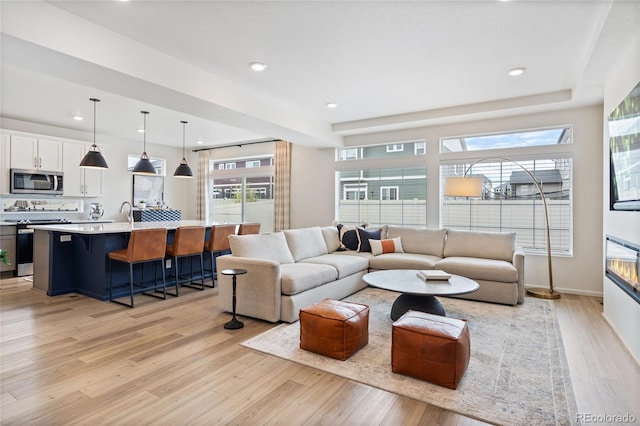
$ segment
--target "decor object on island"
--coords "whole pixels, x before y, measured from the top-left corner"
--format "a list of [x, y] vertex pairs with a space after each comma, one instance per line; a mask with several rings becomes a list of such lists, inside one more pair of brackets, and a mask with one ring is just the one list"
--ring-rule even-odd
[[144, 200], [139, 200], [138, 204], [137, 202], [137, 207], [140, 209], [146, 209], [146, 201]]
[[102, 155], [96, 143], [96, 104], [101, 100], [94, 98], [88, 99], [94, 103], [94, 109], [93, 132], [93, 144], [82, 160], [81, 159], [80, 167], [87, 168], [95, 168], [99, 169], [104, 168], [108, 168], [107, 162]]
[[[367, 288], [342, 300], [369, 306], [369, 344], [345, 361], [340, 361], [300, 349], [299, 323], [279, 325], [242, 343], [247, 347], [361, 383], [431, 404], [461, 414], [495, 424], [514, 425], [534, 424], [541, 425], [570, 425], [575, 417], [576, 409], [568, 366], [565, 358], [562, 339], [553, 303], [548, 300], [531, 298], [523, 305], [509, 306], [450, 298], [443, 298], [449, 317], [467, 320], [472, 343], [470, 361], [466, 372], [455, 391], [391, 371], [391, 345], [392, 321], [389, 317], [389, 311], [396, 296], [393, 292], [372, 288]], [[545, 356], [532, 357], [531, 353], [544, 353]]]
[[[524, 171], [532, 181], [539, 193], [543, 203], [545, 220], [549, 286], [548, 288], [527, 288], [526, 291], [531, 296], [550, 299], [559, 299], [562, 295], [554, 290], [553, 283], [552, 263], [549, 218], [547, 201], [539, 182], [531, 172], [523, 166], [517, 162], [507, 158], [500, 157], [496, 159], [512, 163]], [[475, 164], [488, 159], [484, 158], [475, 161], [466, 169], [462, 177], [457, 176], [445, 178], [444, 187], [444, 195], [456, 197], [478, 197], [482, 196], [483, 182], [483, 177], [467, 177], [467, 174]]]
[[182, 159], [179, 165], [176, 169], [174, 173], [174, 177], [183, 178], [193, 178], [193, 174], [186, 160], [185, 155], [185, 126], [187, 123], [187, 121], [180, 121], [183, 125], [183, 136]]
[[144, 174], [155, 175], [156, 171], [148, 156], [146, 152], [146, 116], [150, 113], [147, 111], [141, 111], [141, 114], [143, 114], [143, 151], [141, 155], [140, 159], [136, 164], [133, 169], [133, 174]]

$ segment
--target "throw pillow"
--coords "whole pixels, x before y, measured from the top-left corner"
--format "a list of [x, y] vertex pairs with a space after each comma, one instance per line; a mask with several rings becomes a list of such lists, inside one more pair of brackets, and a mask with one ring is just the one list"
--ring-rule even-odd
[[339, 232], [340, 244], [339, 251], [352, 250], [357, 250], [358, 246], [358, 240], [355, 227], [347, 227], [342, 224], [338, 224], [337, 227]]
[[403, 249], [400, 236], [395, 238], [388, 239], [382, 240], [377, 240], [373, 239], [369, 240], [371, 248], [372, 254], [377, 256], [377, 255], [385, 253], [404, 253]]
[[355, 229], [356, 231], [358, 242], [357, 252], [371, 252], [371, 246], [369, 242], [371, 240], [381, 240], [381, 231], [380, 229], [373, 231], [369, 231], [359, 227]]

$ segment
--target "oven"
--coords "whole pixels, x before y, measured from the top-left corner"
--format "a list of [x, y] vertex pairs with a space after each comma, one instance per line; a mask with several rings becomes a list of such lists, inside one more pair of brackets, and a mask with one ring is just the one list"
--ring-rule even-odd
[[71, 223], [66, 219], [45, 219], [35, 220], [23, 219], [21, 220], [8, 220], [16, 223], [16, 246], [14, 260], [16, 267], [15, 276], [27, 276], [33, 274], [33, 242], [34, 230], [27, 227], [30, 225], [55, 224]]

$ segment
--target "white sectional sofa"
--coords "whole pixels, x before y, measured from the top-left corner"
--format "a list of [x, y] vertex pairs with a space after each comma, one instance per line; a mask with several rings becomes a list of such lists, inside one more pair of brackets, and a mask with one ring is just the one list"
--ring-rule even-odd
[[[240, 315], [257, 318], [272, 322], [297, 322], [299, 309], [327, 298], [341, 299], [366, 287], [361, 277], [369, 271], [389, 269], [439, 269], [473, 279], [479, 283], [480, 289], [476, 292], [460, 296], [469, 299], [513, 305], [524, 302], [524, 254], [515, 244], [515, 234], [475, 232], [446, 229], [427, 229], [387, 226], [380, 228], [380, 239], [397, 241], [402, 247], [402, 252], [391, 252], [375, 255], [370, 252], [354, 250], [341, 250], [341, 234], [335, 226], [287, 230], [271, 234], [247, 235], [233, 235], [229, 237], [232, 254], [217, 258], [217, 270], [232, 269], [245, 269], [249, 272], [238, 279], [236, 312]], [[232, 311], [232, 292], [231, 277], [218, 274], [220, 308]], [[369, 231], [359, 229], [355, 235], [368, 242]]]

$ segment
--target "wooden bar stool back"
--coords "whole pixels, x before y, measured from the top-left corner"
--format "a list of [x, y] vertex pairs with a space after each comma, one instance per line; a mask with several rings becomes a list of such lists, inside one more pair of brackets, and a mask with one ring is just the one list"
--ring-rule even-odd
[[257, 234], [260, 232], [260, 223], [241, 223], [239, 226], [238, 231], [238, 235]]
[[[109, 296], [110, 301], [133, 308], [134, 306], [134, 294], [139, 293], [164, 299], [166, 299], [166, 284], [165, 277], [164, 262], [167, 234], [167, 230], [163, 228], [132, 230], [129, 240], [127, 248], [113, 251], [108, 254], [110, 261]], [[162, 279], [162, 296], [147, 292], [150, 291], [159, 291], [156, 274], [157, 269], [154, 269], [154, 282], [153, 286], [145, 286], [144, 281], [144, 265], [142, 271], [142, 282], [140, 288], [134, 291], [134, 275], [133, 265], [137, 264], [141, 264], [158, 261], [161, 263]], [[113, 261], [125, 263], [129, 264], [129, 289], [130, 303], [128, 304], [113, 298]]]
[[[203, 246], [205, 233], [205, 227], [199, 226], [184, 226], [176, 229], [173, 243], [166, 246], [166, 256], [173, 258], [176, 272], [175, 275], [175, 294], [170, 294], [176, 296], [179, 294], [179, 286], [184, 286], [204, 290]], [[201, 287], [195, 287], [191, 284], [194, 279], [193, 271], [194, 271], [192, 259], [196, 256], [199, 256], [200, 262], [200, 269]], [[178, 260], [190, 257], [190, 275], [187, 279], [180, 276], [180, 265]]]
[[226, 224], [224, 225], [215, 225], [211, 227], [209, 240], [205, 242], [203, 251], [210, 253], [211, 269], [211, 287], [214, 287], [216, 270], [215, 263], [215, 258], [225, 252], [230, 250], [229, 236], [236, 233], [236, 224]]

